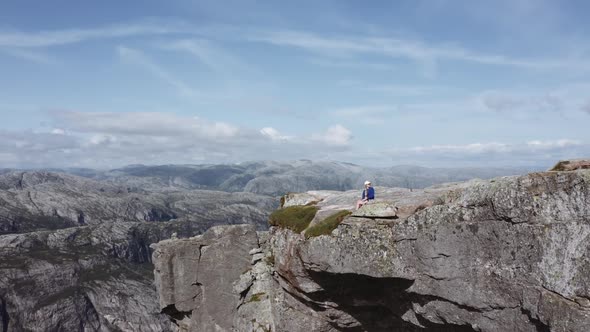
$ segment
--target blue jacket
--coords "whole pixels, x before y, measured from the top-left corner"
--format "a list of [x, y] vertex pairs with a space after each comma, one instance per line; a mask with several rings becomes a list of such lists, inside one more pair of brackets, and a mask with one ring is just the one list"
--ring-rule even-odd
[[375, 192], [373, 187], [370, 187], [365, 190], [363, 190], [362, 195], [362, 199], [365, 199], [365, 197], [369, 200], [371, 200], [375, 198]]

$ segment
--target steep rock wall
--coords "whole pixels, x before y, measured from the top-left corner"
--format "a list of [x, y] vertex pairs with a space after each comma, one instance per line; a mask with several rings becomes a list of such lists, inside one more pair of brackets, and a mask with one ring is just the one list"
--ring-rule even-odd
[[[223, 304], [235, 309], [230, 323], [221, 329], [227, 331], [529, 331], [588, 331], [590, 322], [590, 170], [564, 172], [546, 172], [445, 186], [391, 196], [388, 202], [407, 212], [394, 219], [348, 217], [330, 234], [309, 238], [286, 229], [272, 228], [268, 240], [253, 245], [254, 250], [222, 250], [224, 257], [240, 256], [242, 261], [260, 255], [249, 271], [232, 271], [234, 297]], [[181, 268], [190, 262], [178, 263], [170, 259], [154, 257], [155, 261]], [[160, 293], [174, 282], [160, 279]], [[216, 266], [199, 263], [199, 272]], [[332, 193], [322, 198], [325, 202], [341, 194]], [[193, 313], [203, 308], [193, 304], [191, 309]], [[201, 323], [193, 318], [194, 327]], [[174, 252], [177, 244], [168, 248]]]

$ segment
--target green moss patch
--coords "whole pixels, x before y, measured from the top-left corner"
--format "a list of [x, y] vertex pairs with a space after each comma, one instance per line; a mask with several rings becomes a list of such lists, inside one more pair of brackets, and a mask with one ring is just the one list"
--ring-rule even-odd
[[344, 211], [340, 211], [331, 215], [317, 224], [313, 226], [306, 230], [305, 234], [306, 238], [315, 237], [317, 236], [330, 234], [340, 224], [344, 218], [353, 213], [345, 210]]
[[266, 294], [263, 292], [259, 293], [257, 293], [252, 295], [251, 297], [247, 302], [247, 303], [254, 302], [258, 302], [262, 300], [262, 297]]
[[315, 206], [293, 206], [277, 210], [272, 213], [269, 218], [269, 224], [272, 226], [277, 226], [289, 229], [298, 233], [307, 228], [317, 212], [319, 208]]

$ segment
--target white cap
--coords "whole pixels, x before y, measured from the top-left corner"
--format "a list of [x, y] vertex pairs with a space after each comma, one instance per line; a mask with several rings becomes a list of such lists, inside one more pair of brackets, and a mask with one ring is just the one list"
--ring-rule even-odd
[[371, 182], [367, 180], [367, 181], [364, 182], [364, 185], [370, 185], [371, 183]]

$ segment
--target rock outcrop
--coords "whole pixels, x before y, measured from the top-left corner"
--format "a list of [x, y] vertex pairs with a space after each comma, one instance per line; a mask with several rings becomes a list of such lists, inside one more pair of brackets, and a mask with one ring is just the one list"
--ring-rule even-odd
[[155, 274], [156, 286], [159, 292], [159, 302], [162, 312], [170, 316], [181, 331], [230, 331], [233, 321], [227, 317], [235, 317], [240, 294], [232, 291], [232, 284], [239, 279], [241, 274], [250, 269], [251, 263], [249, 252], [254, 248], [258, 248], [258, 238], [254, 227], [250, 225], [239, 225], [237, 226], [218, 226], [210, 229], [202, 235], [186, 239], [167, 240], [154, 245], [153, 259], [155, 264]]
[[172, 326], [166, 317], [160, 314], [153, 282], [153, 267], [150, 262], [149, 244], [168, 237], [172, 231], [183, 231], [171, 223], [109, 223], [50, 231], [45, 231], [0, 236], [0, 300], [1, 306], [0, 325], [5, 331], [173, 331]]
[[278, 199], [247, 193], [227, 193], [204, 190], [152, 192], [87, 179], [71, 175], [49, 172], [28, 172], [8, 171], [0, 175], [0, 331], [174, 331], [174, 326], [165, 315], [161, 314], [154, 286], [150, 244], [173, 237], [185, 238], [201, 234], [214, 225], [251, 223], [255, 229], [266, 229], [268, 215], [278, 204]]
[[574, 160], [566, 160], [558, 162], [555, 166], [550, 169], [550, 171], [572, 171], [580, 169], [590, 169], [590, 160], [588, 159], [576, 159]]
[[[232, 281], [233, 296], [225, 296], [224, 302], [233, 309], [232, 323], [217, 329], [228, 331], [529, 331], [587, 331], [590, 323], [590, 170], [532, 173], [527, 175], [474, 181], [412, 191], [397, 189], [377, 190], [378, 197], [398, 208], [397, 219], [346, 217], [331, 234], [309, 237], [282, 228], [272, 227], [268, 240], [249, 240], [254, 250], [220, 245], [216, 252], [241, 262], [233, 271], [222, 270]], [[175, 260], [153, 256], [158, 265], [176, 271], [188, 271], [190, 265], [198, 273], [187, 279], [194, 282], [206, 271], [214, 275], [217, 263], [199, 262], [196, 254], [192, 259]], [[317, 204], [323, 209], [349, 209], [359, 195], [351, 192], [325, 194]], [[190, 289], [169, 279], [160, 279], [159, 294], [166, 299], [161, 305], [165, 309], [176, 302], [162, 291], [172, 287], [177, 295]], [[180, 242], [165, 243], [168, 258], [175, 252], [185, 252]], [[190, 331], [209, 331], [202, 321], [191, 318]], [[195, 301], [189, 308], [193, 317], [203, 309], [202, 301]], [[199, 289], [204, 290], [219, 284], [198, 281]], [[249, 264], [254, 264], [248, 271], [238, 271]], [[308, 193], [300, 200], [306, 202], [313, 193]], [[226, 229], [215, 234], [236, 232]], [[221, 237], [220, 243], [228, 242]]]

